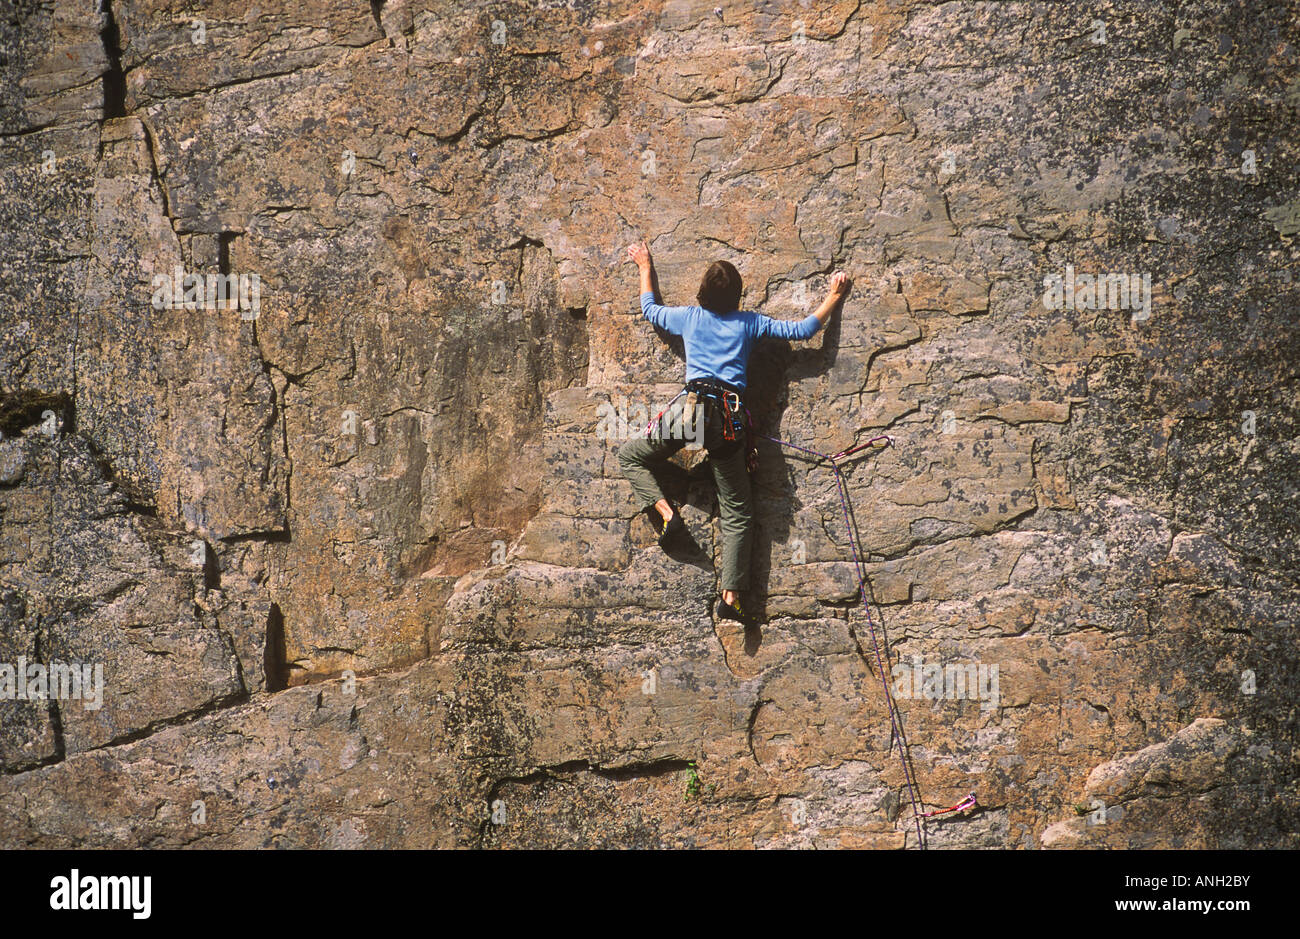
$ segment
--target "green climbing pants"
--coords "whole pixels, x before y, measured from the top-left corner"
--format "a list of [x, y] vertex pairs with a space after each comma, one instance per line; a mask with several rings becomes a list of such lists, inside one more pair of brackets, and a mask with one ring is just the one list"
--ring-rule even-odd
[[[706, 396], [700, 396], [699, 409], [703, 416], [703, 444], [709, 452], [709, 460], [716, 485], [723, 542], [720, 584], [720, 590], [744, 591], [748, 586], [752, 540], [751, 488], [744, 441], [724, 440], [722, 410]], [[661, 417], [651, 436], [633, 438], [621, 446], [618, 456], [624, 474], [629, 481], [643, 511], [665, 497], [654, 474], [655, 468], [692, 441], [700, 441], [699, 425], [686, 416], [687, 396], [679, 396]]]

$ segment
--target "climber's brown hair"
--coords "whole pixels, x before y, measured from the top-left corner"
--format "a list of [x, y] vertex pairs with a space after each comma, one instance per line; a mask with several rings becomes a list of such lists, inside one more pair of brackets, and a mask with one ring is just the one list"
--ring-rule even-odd
[[742, 291], [742, 282], [739, 272], [730, 262], [723, 260], [712, 262], [703, 277], [697, 295], [700, 306], [714, 313], [728, 313], [739, 309]]

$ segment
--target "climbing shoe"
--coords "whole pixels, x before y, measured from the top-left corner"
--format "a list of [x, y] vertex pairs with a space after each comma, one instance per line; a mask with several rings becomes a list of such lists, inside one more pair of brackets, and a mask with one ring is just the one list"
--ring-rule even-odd
[[745, 612], [738, 603], [730, 605], [719, 597], [716, 613], [719, 618], [733, 620], [741, 623], [745, 629], [756, 628], [759, 624], [757, 618]]
[[659, 530], [659, 548], [667, 549], [672, 547], [686, 532], [686, 523], [681, 521], [681, 516], [673, 511], [672, 518], [668, 520], [668, 524], [663, 524], [663, 519], [661, 515], [659, 521], [662, 526]]
[[658, 510], [651, 507], [651, 519], [658, 536], [658, 542], [661, 548], [668, 549], [686, 532], [686, 527], [679, 512], [675, 510], [672, 518], [665, 523]]

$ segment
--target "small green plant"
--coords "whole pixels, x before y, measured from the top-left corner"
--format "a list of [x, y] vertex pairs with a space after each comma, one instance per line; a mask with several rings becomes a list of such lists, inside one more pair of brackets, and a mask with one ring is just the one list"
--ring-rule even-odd
[[697, 765], [694, 761], [688, 762], [688, 773], [684, 801], [688, 801], [693, 797], [698, 798], [701, 791], [701, 785]]

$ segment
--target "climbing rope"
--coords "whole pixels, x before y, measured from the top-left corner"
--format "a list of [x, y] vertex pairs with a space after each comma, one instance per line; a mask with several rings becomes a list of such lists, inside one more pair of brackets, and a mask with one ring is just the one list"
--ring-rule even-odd
[[866, 576], [850, 514], [847, 487], [839, 462], [870, 447], [880, 441], [886, 441], [888, 446], [893, 446], [894, 438], [889, 435], [878, 435], [861, 444], [830, 455], [764, 434], [754, 433], [759, 437], [829, 463], [836, 481], [851, 551], [858, 579], [858, 589], [865, 612], [875, 660], [888, 708], [894, 739], [897, 743], [919, 845], [923, 850], [926, 846], [922, 819], [930, 816], [921, 812], [921, 802], [911, 768], [900, 717], [889, 684], [885, 663], [886, 659], [869, 605]]

